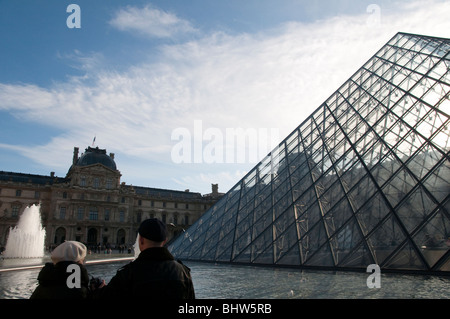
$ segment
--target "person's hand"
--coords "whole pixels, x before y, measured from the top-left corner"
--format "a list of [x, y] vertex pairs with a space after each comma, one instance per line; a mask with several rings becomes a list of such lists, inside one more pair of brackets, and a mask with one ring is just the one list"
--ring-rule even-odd
[[90, 280], [90, 284], [89, 286], [91, 291], [94, 291], [103, 287], [106, 286], [106, 283], [104, 279], [97, 278], [93, 278]]
[[107, 285], [105, 281], [106, 280], [102, 280], [101, 284], [98, 286], [98, 289], [105, 287]]

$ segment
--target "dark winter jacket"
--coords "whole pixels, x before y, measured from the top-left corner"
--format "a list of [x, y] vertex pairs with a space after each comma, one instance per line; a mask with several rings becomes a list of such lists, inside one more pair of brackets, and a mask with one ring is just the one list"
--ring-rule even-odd
[[77, 264], [80, 268], [80, 288], [75, 288], [77, 287], [70, 288], [67, 283], [67, 278], [72, 275], [68, 282], [72, 283], [76, 281], [72, 280], [74, 276], [75, 272], [66, 268], [71, 264], [76, 264], [73, 262], [62, 261], [56, 264], [50, 263], [46, 263], [38, 275], [38, 286], [32, 294], [30, 299], [86, 299], [89, 295], [89, 291], [88, 287], [89, 283], [89, 277], [86, 269], [83, 265]]
[[98, 289], [94, 292], [94, 298], [105, 299], [194, 299], [195, 297], [194, 289], [190, 273], [190, 269], [175, 259], [165, 247], [158, 247], [154, 248], [149, 248], [141, 252], [137, 259], [119, 269], [116, 274], [105, 287]]

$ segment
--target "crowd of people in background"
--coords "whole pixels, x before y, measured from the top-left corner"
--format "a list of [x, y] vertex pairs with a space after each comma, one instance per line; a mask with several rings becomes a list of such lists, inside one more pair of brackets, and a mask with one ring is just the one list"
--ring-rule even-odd
[[[85, 244], [88, 250], [88, 255], [94, 254], [111, 254], [115, 253], [122, 254], [134, 254], [134, 248], [132, 244], [129, 245], [125, 244], [116, 245], [112, 245], [108, 243], [104, 244], [98, 243], [97, 245], [93, 245]], [[48, 247], [48, 252], [51, 253], [58, 245], [55, 244]]]
[[[95, 254], [134, 254], [134, 244], [128, 244], [112, 245], [108, 243], [104, 244], [99, 243], [96, 245], [89, 245], [84, 243], [88, 250], [87, 253], [88, 255]], [[53, 244], [46, 248], [49, 254], [59, 245]], [[3, 245], [0, 245], [0, 256], [4, 254], [5, 248]]]

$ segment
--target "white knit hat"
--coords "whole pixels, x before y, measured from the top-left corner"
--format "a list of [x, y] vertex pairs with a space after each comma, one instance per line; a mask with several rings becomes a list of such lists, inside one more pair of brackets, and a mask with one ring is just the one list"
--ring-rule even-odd
[[79, 242], [75, 241], [65, 241], [65, 242], [56, 247], [51, 254], [51, 258], [54, 264], [55, 264], [61, 261], [67, 261], [80, 262], [85, 258], [87, 253], [87, 249], [85, 245]]

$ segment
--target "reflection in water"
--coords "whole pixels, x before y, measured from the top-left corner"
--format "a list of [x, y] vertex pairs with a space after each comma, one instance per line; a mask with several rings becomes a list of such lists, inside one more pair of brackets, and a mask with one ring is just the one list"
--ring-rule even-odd
[[34, 270], [14, 271], [4, 273], [0, 273], [0, 298], [5, 299], [28, 299], [37, 286], [37, 277], [40, 270], [35, 268]]
[[[408, 299], [419, 298], [450, 298], [450, 278], [446, 277], [419, 276], [392, 274], [381, 274], [381, 289], [369, 289], [366, 284], [368, 273], [318, 271], [268, 268], [218, 264], [185, 262], [191, 270], [197, 298], [224, 299], [253, 299], [266, 298], [275, 299], [328, 298], [332, 299], [353, 298], [404, 298]], [[28, 299], [37, 285], [37, 277], [40, 269], [4, 272], [0, 273], [0, 298], [7, 299]], [[108, 282], [115, 274], [117, 270], [128, 262], [114, 262], [105, 264], [91, 264], [86, 266], [90, 275], [103, 278]]]
[[191, 269], [197, 298], [238, 298], [249, 299], [256, 298], [287, 299], [292, 298], [296, 299], [307, 298], [314, 299], [325, 298], [332, 299], [355, 298], [404, 298], [408, 299], [417, 298], [450, 298], [450, 278], [445, 277], [418, 276], [394, 274], [381, 274], [381, 289], [368, 289], [367, 284], [368, 273], [320, 271], [272, 268], [202, 263], [186, 263]]

